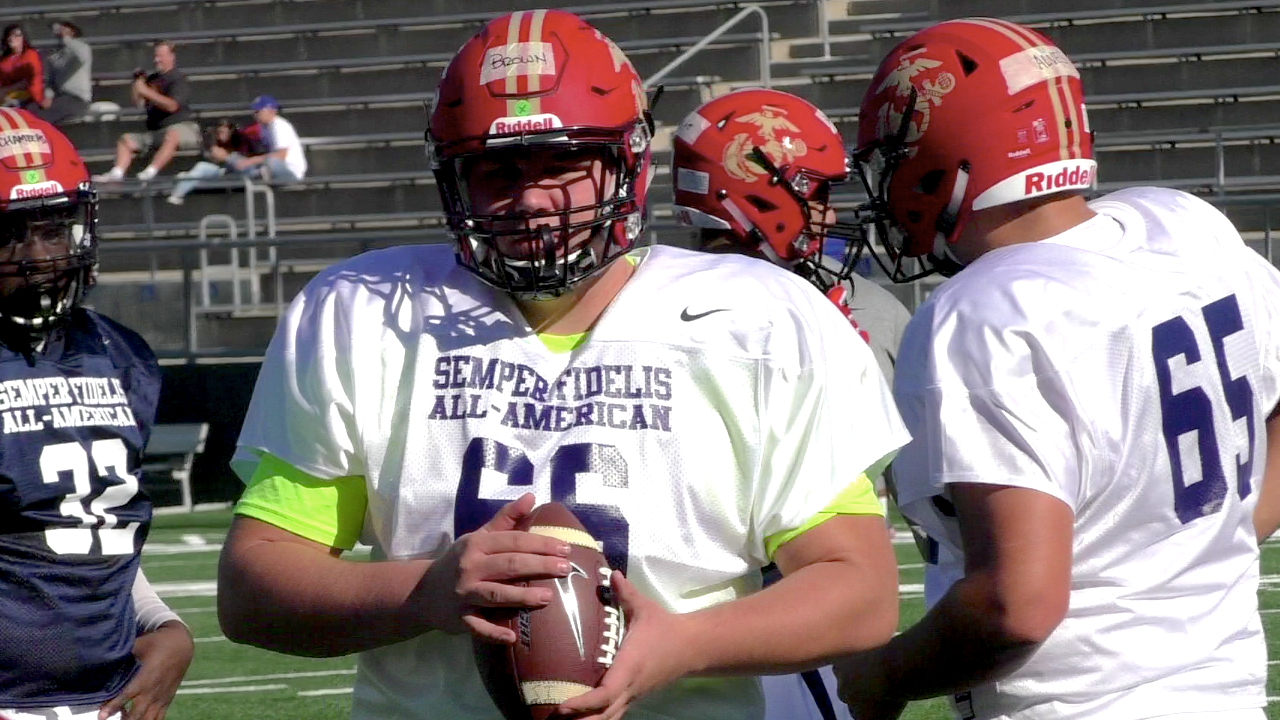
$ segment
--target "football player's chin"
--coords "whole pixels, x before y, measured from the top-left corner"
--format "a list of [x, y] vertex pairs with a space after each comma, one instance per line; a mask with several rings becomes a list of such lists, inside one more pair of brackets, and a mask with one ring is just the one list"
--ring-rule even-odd
[[[543, 237], [535, 234], [518, 236], [509, 236], [499, 241], [499, 251], [508, 259], [530, 261], [544, 259], [547, 255]], [[550, 237], [554, 248], [554, 255], [557, 260], [564, 259], [566, 244], [561, 233], [552, 233]], [[575, 250], [587, 244], [589, 233], [584, 233], [579, 237], [575, 237], [571, 243]]]

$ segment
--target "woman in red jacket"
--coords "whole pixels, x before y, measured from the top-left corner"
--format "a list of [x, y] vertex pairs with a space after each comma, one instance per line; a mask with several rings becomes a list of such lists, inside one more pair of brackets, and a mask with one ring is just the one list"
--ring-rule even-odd
[[31, 47], [24, 31], [19, 24], [11, 24], [3, 30], [3, 48], [0, 52], [0, 98], [5, 106], [21, 106], [32, 102], [45, 108], [42, 61], [35, 49]]

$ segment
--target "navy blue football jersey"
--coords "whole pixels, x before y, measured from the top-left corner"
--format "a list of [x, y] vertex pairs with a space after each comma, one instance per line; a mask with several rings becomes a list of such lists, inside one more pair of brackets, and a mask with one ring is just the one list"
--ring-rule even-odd
[[67, 323], [52, 334], [43, 351], [29, 358], [0, 346], [0, 580], [0, 707], [26, 708], [99, 703], [117, 695], [137, 668], [131, 651], [137, 632], [131, 592], [151, 517], [151, 505], [137, 483], [140, 458], [154, 420], [161, 378], [154, 354], [139, 335], [91, 311], [76, 308]]

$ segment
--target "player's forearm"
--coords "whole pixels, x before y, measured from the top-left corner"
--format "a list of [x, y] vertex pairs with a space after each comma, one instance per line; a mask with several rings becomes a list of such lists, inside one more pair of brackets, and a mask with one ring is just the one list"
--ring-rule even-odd
[[686, 616], [694, 633], [685, 646], [697, 653], [697, 674], [780, 674], [818, 667], [840, 656], [881, 645], [890, 639], [897, 625], [898, 609], [896, 566], [891, 562], [861, 562], [853, 559], [815, 563], [799, 569], [759, 593]]
[[959, 580], [921, 621], [893, 639], [884, 647], [867, 654], [864, 671], [883, 672], [895, 696], [907, 700], [923, 699], [963, 691], [998, 679], [1023, 662], [1053, 630], [1047, 624], [1017, 618], [1001, 601], [994, 583], [983, 577], [971, 577]]
[[177, 614], [172, 611], [160, 598], [145, 576], [140, 568], [136, 574], [132, 594], [139, 634], [153, 631], [170, 622], [174, 622], [185, 625]]
[[285, 542], [253, 541], [238, 543], [230, 536], [219, 571], [218, 609], [223, 632], [229, 639], [284, 653], [307, 656], [340, 656], [410, 639], [434, 628], [430, 618], [417, 602], [430, 561], [358, 562], [340, 559], [308, 547]]
[[1267, 435], [1267, 449], [1266, 462], [1253, 518], [1257, 540], [1260, 544], [1280, 529], [1280, 419], [1277, 415], [1278, 410], [1272, 412], [1266, 423]]

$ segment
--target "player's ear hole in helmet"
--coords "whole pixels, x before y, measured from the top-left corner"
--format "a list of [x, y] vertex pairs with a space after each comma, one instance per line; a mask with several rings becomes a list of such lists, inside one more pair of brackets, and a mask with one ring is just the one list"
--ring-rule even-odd
[[[461, 48], [441, 77], [433, 103], [426, 138], [428, 157], [435, 174], [459, 263], [487, 283], [519, 298], [546, 298], [561, 295], [645, 241], [646, 197], [651, 176], [650, 143], [654, 127], [648, 99], [631, 64], [613, 42], [576, 16], [557, 10], [519, 11], [493, 20]], [[521, 196], [504, 203], [495, 197], [499, 186]], [[565, 175], [564, 161], [592, 161]], [[595, 192], [587, 193], [582, 181], [589, 180]]]

